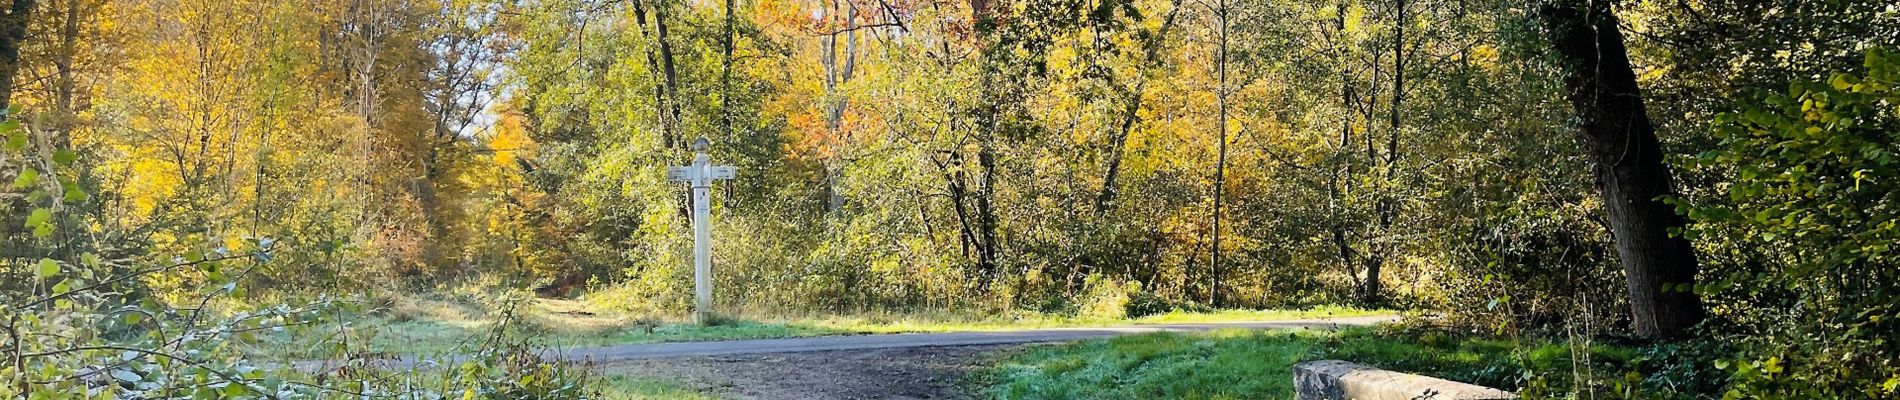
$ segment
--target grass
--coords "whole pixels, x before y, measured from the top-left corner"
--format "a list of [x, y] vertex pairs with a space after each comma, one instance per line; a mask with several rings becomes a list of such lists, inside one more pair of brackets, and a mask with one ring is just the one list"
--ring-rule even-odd
[[1160, 333], [1128, 336], [1033, 349], [995, 366], [986, 378], [985, 396], [1003, 399], [1136, 399], [1159, 398], [1200, 399], [1291, 398], [1291, 366], [1308, 355], [1324, 333], [1305, 331], [1274, 331], [1222, 330], [1197, 334]]
[[[978, 316], [944, 313], [878, 313], [844, 316], [777, 316], [730, 319], [716, 326], [699, 326], [681, 321], [655, 320], [593, 309], [586, 302], [540, 299], [517, 310], [519, 325], [540, 345], [556, 348], [645, 343], [802, 337], [834, 335], [969, 331], [995, 331], [1037, 328], [1088, 327], [1137, 324], [1207, 323], [1388, 315], [1391, 311], [1328, 307], [1299, 310], [1226, 310], [1202, 313], [1177, 312], [1132, 319], [1096, 318], [1020, 312], [1001, 316]], [[299, 360], [327, 353], [337, 332], [348, 330], [360, 339], [355, 347], [379, 354], [428, 355], [449, 353], [489, 331], [497, 318], [494, 312], [462, 302], [405, 297], [374, 314], [352, 322], [274, 334], [246, 350], [251, 355]]]
[[604, 400], [672, 400], [676, 399], [687, 400], [706, 400], [719, 399], [719, 397], [692, 390], [673, 382], [621, 376], [611, 376], [600, 382], [595, 388]]
[[[1592, 379], [1571, 362], [1571, 347], [1562, 343], [1537, 342], [1525, 343], [1483, 338], [1454, 338], [1441, 334], [1353, 328], [1334, 332], [1295, 330], [1267, 331], [1227, 330], [1193, 334], [1158, 333], [1128, 336], [1038, 348], [1008, 357], [990, 369], [982, 379], [984, 396], [1001, 399], [1135, 399], [1156, 398], [1215, 399], [1292, 398], [1292, 365], [1303, 360], [1342, 359], [1392, 369], [1513, 390], [1542, 397], [1567, 391], [1577, 378]], [[1636, 353], [1629, 348], [1592, 345], [1589, 367], [1597, 385], [1625, 378]]]

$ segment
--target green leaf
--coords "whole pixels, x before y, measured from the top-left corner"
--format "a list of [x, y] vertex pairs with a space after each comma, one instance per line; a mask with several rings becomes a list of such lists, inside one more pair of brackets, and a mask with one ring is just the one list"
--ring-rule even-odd
[[44, 279], [61, 273], [61, 267], [57, 261], [44, 258], [38, 261], [38, 266], [35, 271], [35, 278]]
[[16, 189], [22, 189], [30, 187], [34, 185], [38, 182], [39, 171], [31, 168], [25, 168], [16, 177], [11, 186]]
[[111, 376], [123, 382], [129, 382], [134, 383], [142, 381], [142, 377], [131, 371], [123, 369], [116, 369], [111, 372]]
[[87, 193], [82, 190], [75, 185], [70, 185], [65, 188], [63, 197], [63, 201], [70, 203], [77, 203], [85, 201], [88, 197]]
[[49, 223], [52, 219], [52, 214], [50, 209], [44, 208], [35, 208], [29, 215], [25, 221], [24, 227], [29, 228], [33, 228], [37, 226]]
[[135, 325], [139, 324], [142, 320], [144, 315], [139, 313], [134, 312], [125, 314], [124, 320], [127, 325]]
[[[0, 128], [2, 130], [12, 131], [6, 137], [4, 148], [9, 151], [20, 151], [25, 149], [27, 142], [27, 138], [22, 130]], [[0, 122], [0, 127], [6, 126], [8, 124], [12, 124], [17, 127], [17, 123], [9, 122]]]
[[54, 152], [51, 159], [56, 163], [63, 166], [71, 165], [75, 161], [77, 160], [77, 154], [70, 150], [61, 149]]

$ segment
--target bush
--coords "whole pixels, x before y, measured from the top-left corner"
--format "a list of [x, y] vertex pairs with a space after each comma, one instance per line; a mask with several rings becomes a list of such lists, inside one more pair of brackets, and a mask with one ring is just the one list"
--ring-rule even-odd
[[1132, 293], [1140, 293], [1140, 283], [1136, 282], [1121, 283], [1098, 274], [1089, 274], [1084, 281], [1084, 293], [1079, 301], [1081, 305], [1078, 311], [1078, 316], [1112, 319], [1121, 319], [1129, 316], [1128, 310]]
[[1683, 234], [1697, 240], [1710, 261], [1700, 284], [1672, 289], [1699, 293], [1725, 323], [1713, 324], [1703, 334], [1730, 343], [1737, 351], [1731, 356], [1696, 367], [1715, 367], [1729, 374], [1732, 383], [1727, 397], [1792, 398], [1879, 398], [1900, 395], [1900, 342], [1893, 339], [1900, 326], [1893, 317], [1900, 312], [1900, 252], [1900, 165], [1900, 68], [1900, 54], [1878, 47], [1866, 54], [1864, 75], [1836, 74], [1826, 82], [1797, 82], [1784, 94], [1767, 94], [1759, 107], [1722, 115], [1714, 123], [1722, 147], [1696, 157], [1696, 166], [1733, 174], [1726, 196], [1673, 202], [1695, 222]]
[[1168, 313], [1175, 309], [1174, 305], [1161, 296], [1145, 291], [1137, 291], [1130, 293], [1128, 301], [1125, 305], [1125, 317], [1130, 318], [1138, 318]]
[[[238, 350], [265, 332], [302, 330], [358, 312], [365, 302], [322, 297], [299, 304], [261, 304], [245, 292], [259, 271], [269, 271], [279, 245], [270, 238], [257, 238], [242, 244], [220, 243], [207, 250], [150, 259], [111, 259], [61, 246], [50, 239], [63, 225], [57, 222], [64, 205], [88, 198], [65, 168], [44, 168], [49, 165], [70, 166], [76, 154], [53, 151], [52, 162], [23, 162], [15, 174], [13, 189], [30, 190], [28, 227], [34, 231], [29, 243], [2, 243], [34, 248], [33, 254], [55, 255], [32, 262], [28, 274], [14, 275], [16, 268], [6, 268], [6, 284], [0, 287], [0, 378], [0, 398], [54, 399], [175, 398], [348, 398], [381, 397], [436, 399], [507, 398], [578, 399], [593, 396], [585, 391], [591, 379], [584, 370], [544, 362], [505, 322], [483, 339], [454, 353], [466, 357], [454, 368], [385, 371], [375, 356], [351, 343], [368, 343], [351, 337], [352, 329], [319, 344], [324, 362], [338, 368], [293, 368], [287, 360], [256, 360]], [[27, 129], [12, 121], [0, 123], [0, 137], [8, 138], [0, 154], [0, 166], [36, 155], [26, 147]], [[174, 288], [167, 296], [156, 295], [142, 283], [162, 279]], [[11, 215], [11, 202], [0, 205]], [[62, 196], [44, 195], [55, 188]], [[444, 355], [433, 362], [456, 359]]]

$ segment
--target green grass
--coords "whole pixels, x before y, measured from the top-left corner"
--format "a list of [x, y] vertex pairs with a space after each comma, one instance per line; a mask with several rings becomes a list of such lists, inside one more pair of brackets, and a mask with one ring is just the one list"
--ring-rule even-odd
[[672, 400], [676, 399], [689, 400], [712, 400], [720, 397], [695, 391], [673, 382], [621, 376], [611, 376], [600, 382], [595, 388], [604, 400]]
[[1592, 387], [1613, 387], [1618, 380], [1626, 379], [1637, 354], [1629, 348], [1592, 345], [1590, 363], [1572, 364], [1571, 347], [1565, 343], [1511, 341], [1470, 337], [1455, 338], [1439, 333], [1353, 328], [1335, 332], [1282, 330], [1278, 331], [1227, 330], [1193, 334], [1144, 334], [1039, 348], [1010, 356], [991, 368], [982, 379], [984, 395], [1000, 399], [1133, 399], [1156, 398], [1217, 399], [1292, 398], [1292, 364], [1314, 359], [1341, 359], [1402, 371], [1512, 390], [1543, 397], [1570, 390], [1578, 379], [1590, 380]]
[[1325, 333], [1306, 331], [1271, 331], [1223, 330], [1191, 335], [1167, 333], [1136, 335], [1035, 349], [1021, 354], [994, 367], [985, 379], [988, 384], [983, 395], [1003, 399], [1147, 399], [1151, 398], [1216, 399], [1291, 398], [1291, 366], [1309, 355]]
[[[699, 326], [681, 321], [645, 320], [626, 315], [592, 309], [583, 302], [544, 299], [519, 310], [519, 324], [538, 346], [571, 347], [667, 342], [778, 338], [862, 334], [1013, 330], [1017, 329], [1184, 323], [1210, 323], [1388, 315], [1394, 312], [1328, 306], [1303, 310], [1225, 310], [1201, 313], [1176, 312], [1132, 319], [1095, 318], [1020, 312], [996, 317], [946, 313], [878, 313], [842, 316], [778, 316], [731, 319], [717, 326]], [[483, 336], [494, 325], [493, 313], [471, 305], [447, 301], [407, 299], [393, 307], [342, 326], [334, 325], [269, 335], [246, 350], [255, 356], [285, 359], [304, 359], [332, 353], [335, 332], [345, 328], [359, 337], [352, 347], [380, 354], [428, 355], [452, 353], [465, 343]]]

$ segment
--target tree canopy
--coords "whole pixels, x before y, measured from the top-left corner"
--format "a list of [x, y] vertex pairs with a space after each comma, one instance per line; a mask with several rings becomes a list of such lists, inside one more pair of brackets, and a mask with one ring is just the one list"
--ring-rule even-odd
[[[1354, 304], [1414, 311], [1430, 323], [1472, 332], [1623, 336], [1703, 344], [1733, 398], [1883, 398], [1897, 395], [1900, 190], [1900, 8], [1891, 1], [1713, 0], [1657, 1], [1551, 0], [723, 0], [9, 0], [0, 20], [0, 102], [6, 151], [0, 155], [0, 303], [15, 304], [129, 275], [108, 288], [164, 304], [189, 304], [194, 290], [235, 281], [229, 269], [155, 267], [268, 250], [269, 260], [244, 264], [245, 295], [275, 298], [380, 290], [429, 290], [468, 281], [522, 287], [660, 316], [688, 312], [691, 301], [690, 198], [664, 167], [687, 163], [691, 138], [709, 137], [714, 162], [738, 166], [739, 176], [714, 187], [715, 275], [722, 308], [814, 312], [939, 309], [1080, 312], [1107, 290], [1141, 314], [1176, 309]], [[0, 317], [123, 306], [97, 300], [0, 308]]]

